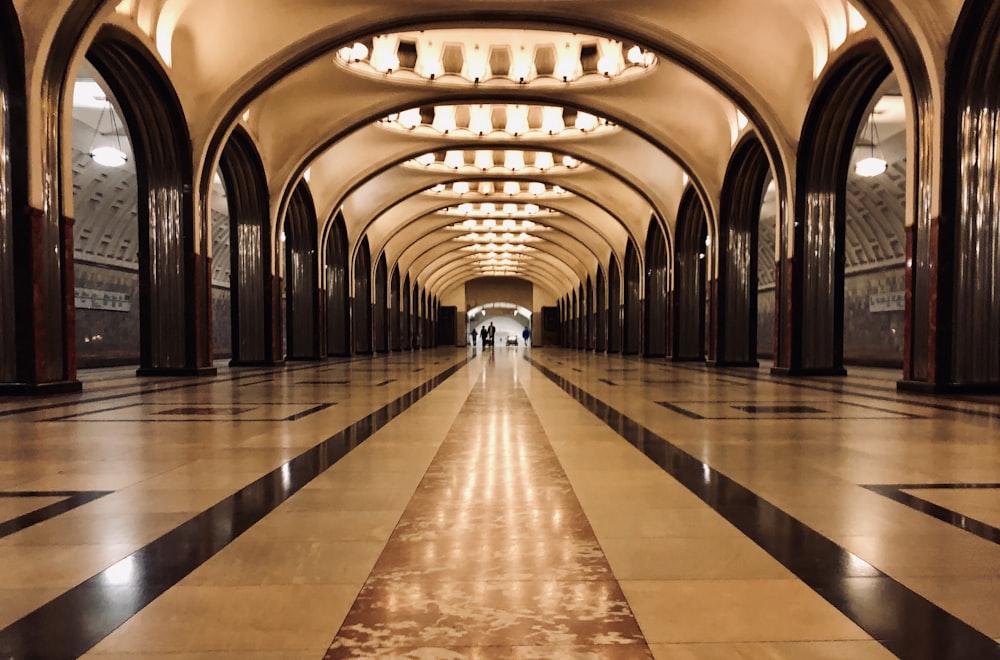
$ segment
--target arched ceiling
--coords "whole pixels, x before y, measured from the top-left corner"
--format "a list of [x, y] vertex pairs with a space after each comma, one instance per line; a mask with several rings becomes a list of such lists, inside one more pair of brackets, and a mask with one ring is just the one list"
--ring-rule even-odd
[[[293, 6], [278, 0], [122, 0], [105, 18], [139, 35], [162, 60], [187, 111], [196, 153], [209, 177], [226, 133], [241, 122], [258, 144], [272, 195], [272, 222], [279, 224], [288, 195], [300, 178], [306, 175], [322, 229], [336, 217], [343, 217], [352, 246], [367, 235], [374, 256], [384, 251], [389, 263], [437, 295], [484, 272], [474, 255], [458, 250], [441, 208], [459, 203], [428, 192], [436, 185], [468, 181], [472, 189], [461, 202], [492, 201], [475, 190], [479, 182], [539, 182], [567, 190], [566, 197], [541, 204], [560, 212], [551, 221], [554, 237], [521, 261], [522, 275], [557, 295], [570, 291], [612, 257], [621, 260], [628, 240], [642, 247], [651, 216], [659, 220], [670, 238], [678, 204], [687, 184], [696, 186], [714, 224], [723, 177], [733, 146], [743, 131], [756, 130], [775, 159], [790, 159], [817, 77], [843, 44], [866, 38], [886, 39], [872, 17], [896, 9], [929, 45], [935, 39], [935, 25], [953, 23], [962, 3], [876, 0], [851, 4], [842, 0], [722, 0], [707, 10], [699, 0], [667, 2], [623, 1], [610, 13], [605, 1], [460, 3], [438, 0], [417, 3], [299, 2]], [[587, 112], [616, 130], [568, 131], [566, 135], [453, 132], [388, 128], [383, 120], [403, 111], [421, 109], [429, 126], [436, 106], [523, 105], [562, 107], [569, 118]], [[484, 149], [567, 154], [583, 165], [571, 170], [504, 171], [409, 167], [415, 157], [465, 150], [469, 162]], [[574, 47], [581, 65], [564, 83], [543, 57], [534, 57], [528, 82], [493, 79], [470, 81], [473, 46], [483, 46], [489, 68], [513, 72], [515, 55], [527, 40], [531, 49]], [[449, 29], [439, 61], [444, 65], [434, 81], [416, 71], [408, 40], [420, 40], [423, 30]], [[889, 243], [860, 230], [848, 239], [870, 245], [847, 250], [877, 261]], [[375, 62], [376, 35], [390, 35], [398, 67], [390, 73]], [[366, 43], [368, 72], [353, 70], [337, 52], [357, 42]], [[603, 75], [609, 43], [623, 43], [615, 69], [629, 69], [630, 75]], [[628, 48], [635, 43], [650, 56], [631, 69]], [[878, 210], [904, 204], [901, 199], [874, 205]]]

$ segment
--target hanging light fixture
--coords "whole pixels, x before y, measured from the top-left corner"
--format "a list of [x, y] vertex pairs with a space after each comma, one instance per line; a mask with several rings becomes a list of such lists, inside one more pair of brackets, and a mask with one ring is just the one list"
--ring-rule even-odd
[[875, 123], [875, 114], [873, 109], [869, 117], [868, 124], [868, 137], [867, 144], [861, 143], [861, 148], [868, 147], [868, 156], [858, 161], [855, 166], [855, 171], [859, 176], [868, 177], [874, 177], [883, 174], [887, 169], [887, 163], [885, 159], [881, 157], [881, 149], [879, 149], [879, 155], [875, 155], [878, 141], [877, 129]]
[[[122, 167], [129, 161], [122, 147], [121, 136], [121, 129], [118, 124], [116, 114], [111, 105], [110, 100], [106, 100], [99, 115], [94, 131], [89, 152], [90, 157], [98, 164], [105, 167]], [[109, 117], [111, 126], [110, 131], [114, 135], [117, 146], [106, 146], [94, 147], [106, 113]]]

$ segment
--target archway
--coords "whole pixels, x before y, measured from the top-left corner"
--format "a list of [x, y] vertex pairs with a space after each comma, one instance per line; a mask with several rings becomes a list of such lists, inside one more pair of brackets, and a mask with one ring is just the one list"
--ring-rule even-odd
[[0, 0], [0, 383], [13, 383], [18, 381], [18, 356], [16, 336], [16, 276], [13, 246], [15, 227], [18, 210], [27, 208], [27, 184], [25, 178], [27, 170], [26, 138], [27, 130], [24, 72], [23, 39], [18, 24], [16, 12], [9, 0]]
[[229, 255], [231, 304], [232, 366], [273, 365], [280, 359], [279, 331], [275, 331], [275, 322], [279, 319], [275, 303], [275, 279], [273, 275], [271, 225], [269, 219], [269, 196], [264, 168], [255, 145], [246, 130], [238, 126], [231, 135], [222, 153], [219, 166], [229, 212]]
[[[121, 115], [123, 126], [121, 146], [131, 145], [133, 154], [124, 154], [135, 166], [136, 213], [138, 221], [134, 258], [138, 268], [139, 335], [139, 375], [180, 375], [215, 374], [211, 364], [211, 283], [206, 245], [210, 236], [204, 219], [196, 231], [192, 195], [192, 164], [191, 143], [183, 110], [168, 78], [153, 56], [131, 35], [113, 26], [103, 27], [87, 52], [87, 60], [105, 83], [110, 93], [108, 100]], [[102, 239], [88, 242], [87, 231], [95, 229], [84, 220], [75, 230], [75, 254], [84, 254]], [[82, 339], [102, 333], [91, 333], [78, 325], [76, 334]], [[122, 244], [121, 257], [133, 254], [133, 247]], [[200, 245], [195, 243], [195, 235], [201, 235]]]
[[[1000, 49], [993, 35], [1000, 26], [1000, 6], [988, 0], [967, 0], [950, 43], [945, 97], [955, 102], [945, 108], [943, 212], [954, 216], [954, 225], [939, 224], [938, 254], [930, 257], [939, 264], [936, 281], [914, 274], [912, 300], [923, 286], [935, 292], [936, 309], [931, 310], [932, 325], [924, 335], [914, 333], [904, 378], [925, 380], [929, 383], [907, 383], [928, 390], [1000, 390], [1000, 301], [996, 294], [996, 284], [1000, 279], [1000, 127], [996, 122], [1000, 107], [1000, 85], [996, 76], [1000, 65]], [[916, 255], [919, 264], [924, 249]]]
[[591, 351], [595, 350], [596, 344], [596, 331], [595, 298], [593, 281], [589, 274], [586, 283], [585, 307], [586, 317], [586, 326], [584, 348]]
[[622, 353], [628, 355], [636, 355], [640, 353], [642, 345], [641, 340], [642, 317], [640, 291], [641, 268], [639, 262], [638, 251], [630, 240], [625, 251], [624, 278], [623, 325], [623, 332]]
[[388, 299], [388, 272], [385, 254], [383, 252], [377, 261], [375, 270], [373, 323], [374, 327], [374, 351], [379, 352], [389, 352], [389, 322]]
[[620, 353], [622, 349], [623, 327], [622, 286], [620, 268], [616, 258], [613, 254], [609, 260], [608, 273], [608, 339], [607, 352], [612, 353]]
[[672, 359], [680, 361], [699, 361], [705, 358], [707, 255], [706, 240], [708, 236], [705, 209], [694, 188], [689, 187], [682, 197], [678, 213], [671, 332], [673, 342]]
[[318, 264], [317, 234], [318, 228], [314, 204], [306, 183], [302, 180], [296, 187], [290, 199], [284, 225], [287, 346], [287, 357], [291, 360], [315, 360], [320, 358]]
[[759, 267], [773, 270], [772, 259], [758, 264], [759, 255], [761, 210], [771, 174], [770, 165], [762, 144], [756, 136], [750, 134], [738, 144], [730, 161], [723, 186], [720, 217], [720, 229], [717, 241], [718, 267], [717, 289], [714, 303], [716, 307], [715, 364], [719, 366], [757, 366], [758, 338], [758, 291], [760, 287]]
[[415, 329], [413, 317], [414, 294], [415, 288], [410, 285], [410, 276], [407, 274], [402, 287], [402, 318], [401, 322], [402, 326], [402, 344], [405, 349], [410, 350], [414, 348], [413, 341], [413, 337], [415, 333]]
[[648, 357], [663, 357], [667, 354], [668, 310], [667, 300], [669, 285], [666, 239], [655, 217], [651, 219], [647, 235], [645, 255], [645, 322], [646, 320], [644, 354]]
[[345, 222], [343, 216], [339, 214], [334, 219], [327, 238], [326, 262], [327, 328], [327, 346], [328, 354], [334, 356], [348, 356], [351, 352], [351, 309], [349, 289], [348, 265], [349, 261], [347, 236]]
[[608, 321], [609, 313], [607, 307], [607, 284], [603, 268], [598, 266], [596, 279], [595, 294], [595, 343], [594, 350], [598, 352], [607, 352]]
[[793, 233], [793, 260], [783, 251], [776, 298], [779, 320], [777, 328], [778, 339], [775, 372], [779, 374], [806, 375], [844, 375], [844, 269], [845, 257], [846, 189], [856, 138], [868, 109], [869, 101], [892, 70], [889, 60], [878, 42], [864, 42], [855, 46], [836, 61], [821, 81], [806, 116], [797, 158], [797, 181]]
[[400, 272], [397, 264], [393, 268], [390, 280], [389, 302], [390, 308], [389, 318], [390, 350], [395, 351], [401, 350], [405, 333], [403, 308], [402, 306]]
[[370, 250], [367, 236], [361, 242], [355, 255], [354, 268], [353, 333], [355, 354], [369, 354], [373, 353], [372, 298], [372, 274]]

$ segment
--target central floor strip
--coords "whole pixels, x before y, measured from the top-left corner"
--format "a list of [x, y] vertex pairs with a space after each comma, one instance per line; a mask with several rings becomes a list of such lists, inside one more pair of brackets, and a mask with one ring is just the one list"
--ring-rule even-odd
[[488, 373], [488, 382], [477, 385], [447, 435], [326, 655], [327, 660], [362, 657], [652, 658], [630, 608], [576, 496], [524, 391], [510, 378]]

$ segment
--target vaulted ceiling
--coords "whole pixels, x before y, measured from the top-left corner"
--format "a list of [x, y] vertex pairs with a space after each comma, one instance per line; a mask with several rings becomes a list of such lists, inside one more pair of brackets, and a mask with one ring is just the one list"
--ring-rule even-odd
[[[272, 200], [272, 221], [279, 230], [290, 190], [306, 178], [321, 227], [343, 216], [352, 246], [367, 236], [372, 251], [439, 295], [473, 277], [519, 275], [556, 296], [573, 289], [613, 256], [621, 260], [629, 240], [642, 247], [651, 218], [671, 233], [685, 187], [694, 185], [714, 226], [723, 178], [735, 142], [753, 130], [775, 155], [790, 163], [809, 102], [825, 66], [853, 43], [872, 38], [889, 45], [867, 4], [835, 0], [744, 0], [656, 2], [625, 0], [611, 10], [603, 1], [503, 2], [348, 2], [256, 0], [126, 0], [106, 9], [105, 20], [133, 32], [160, 58], [186, 110], [198, 166], [213, 171], [219, 142], [238, 123], [254, 138], [265, 166]], [[857, 267], [900, 259], [905, 185], [903, 115], [877, 118], [890, 168], [884, 178], [852, 179], [848, 199], [855, 229], [848, 232], [847, 265]], [[77, 250], [109, 259], [134, 260], [136, 241], [127, 167], [112, 174], [85, 156], [100, 112], [77, 107], [74, 169], [77, 214], [99, 218]], [[883, 2], [918, 27], [953, 23], [961, 3]], [[219, 188], [213, 208], [216, 280], [226, 281], [227, 221]], [[760, 259], [773, 258], [773, 219], [765, 208]], [[96, 77], [84, 66], [82, 80]]]

